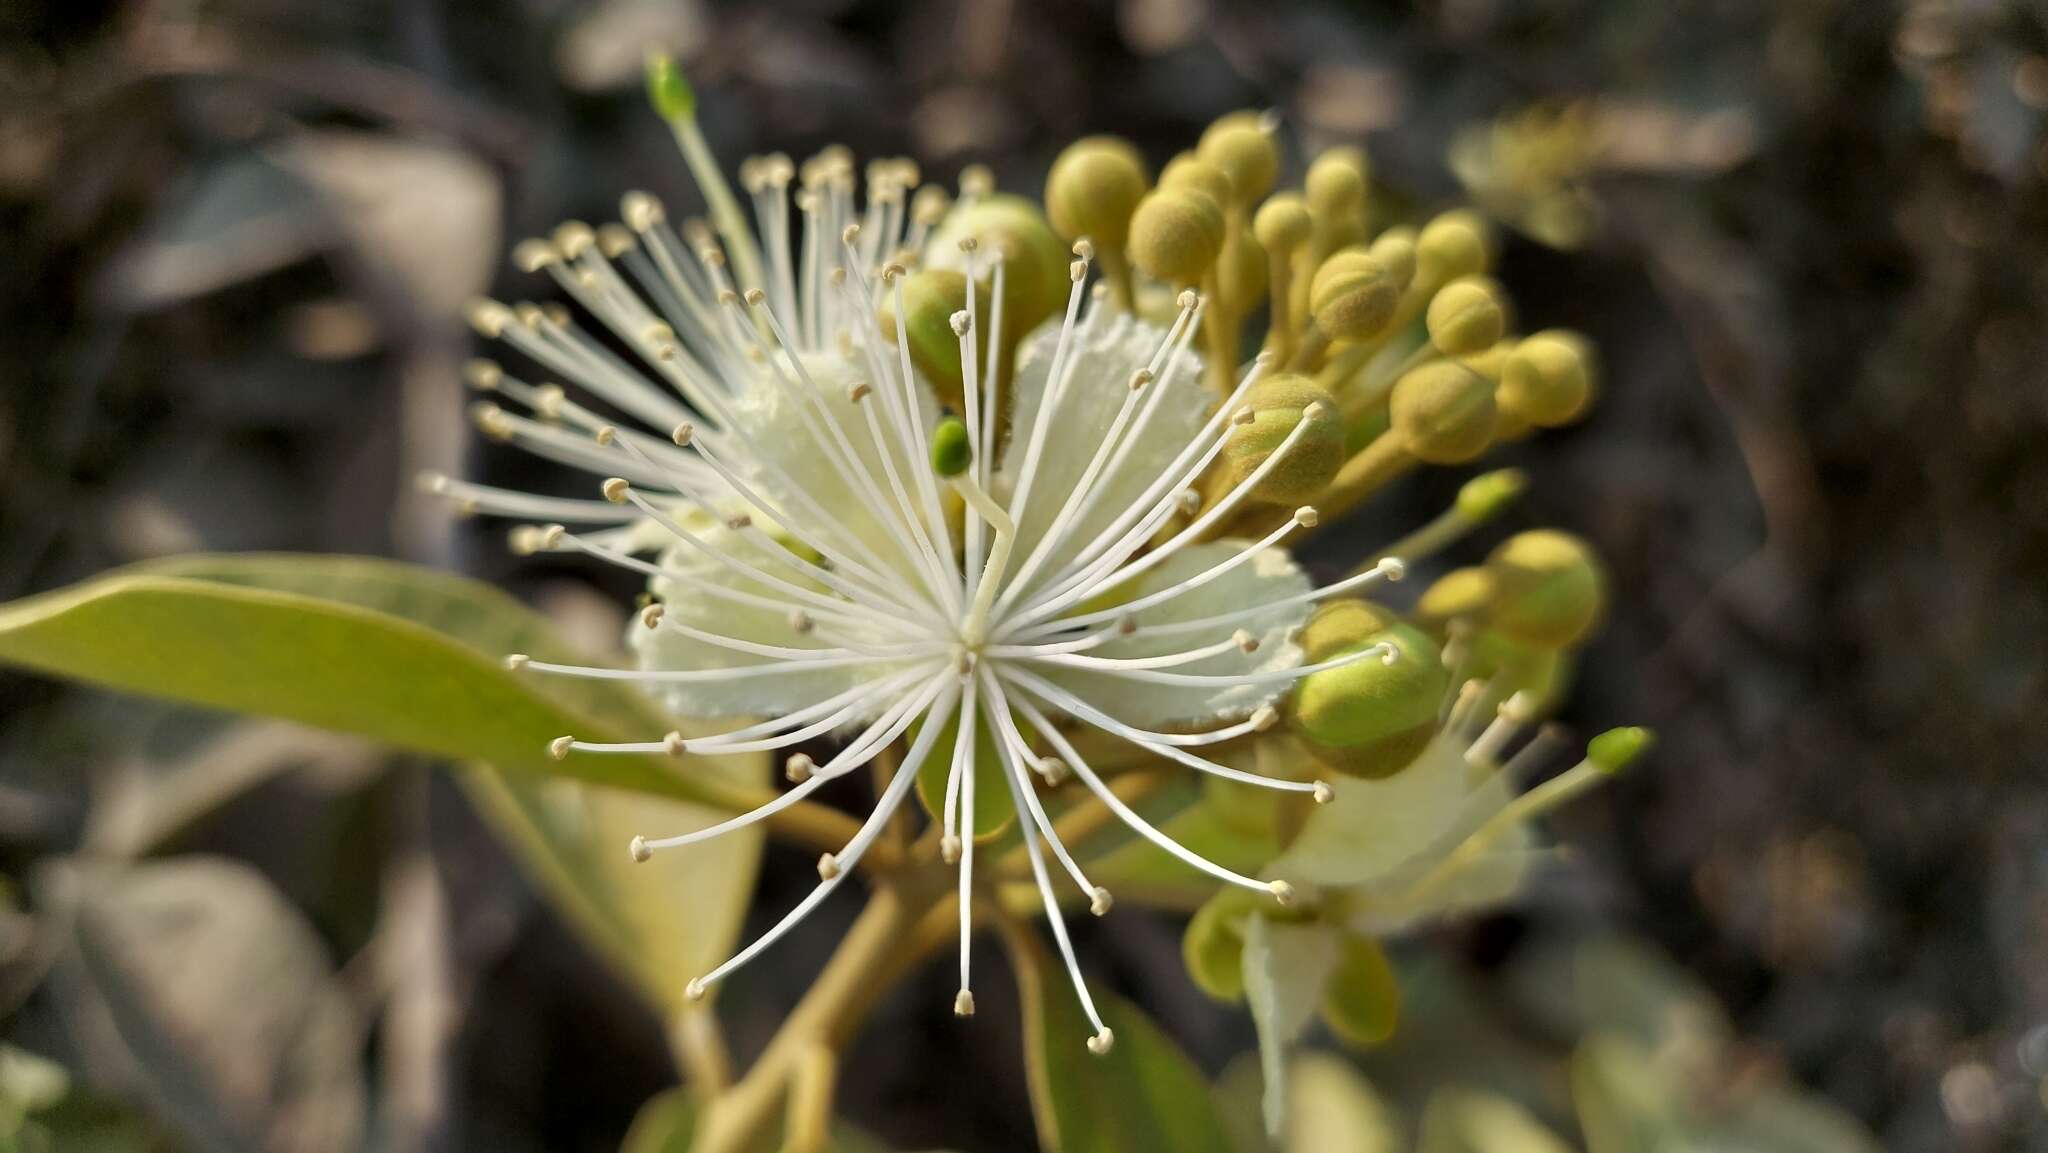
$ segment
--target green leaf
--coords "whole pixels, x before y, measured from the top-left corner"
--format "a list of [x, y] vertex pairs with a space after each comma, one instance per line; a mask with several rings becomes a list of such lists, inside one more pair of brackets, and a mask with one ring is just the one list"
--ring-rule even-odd
[[[990, 841], [1004, 832], [1016, 816], [1015, 805], [1010, 795], [994, 737], [977, 713], [974, 740], [974, 765], [975, 811], [973, 825], [977, 842]], [[943, 808], [958, 732], [958, 713], [956, 709], [916, 772], [915, 789], [927, 812], [936, 821], [943, 821]], [[915, 724], [907, 733], [913, 742], [921, 724]]]
[[1378, 940], [1347, 933], [1341, 936], [1337, 961], [1330, 975], [1321, 1004], [1321, 1016], [1335, 1034], [1348, 1043], [1359, 1046], [1373, 1046], [1391, 1038], [1399, 1022], [1400, 991], [1396, 974]]
[[1478, 1090], [1446, 1089], [1434, 1093], [1425, 1107], [1416, 1153], [1572, 1153], [1569, 1146], [1520, 1105], [1504, 1097]]
[[510, 673], [498, 661], [508, 651], [571, 657], [550, 635], [545, 620], [487, 585], [439, 572], [376, 559], [257, 554], [191, 557], [119, 570], [83, 584], [0, 607], [0, 660], [117, 689], [211, 707], [271, 716], [371, 737], [424, 752], [734, 807], [766, 798], [701, 770], [678, 773], [656, 758], [572, 754], [559, 764], [548, 757], [547, 744], [560, 734], [627, 734], [648, 740], [672, 727], [642, 699], [614, 684]]
[[1275, 922], [1255, 910], [1246, 922], [1242, 962], [1244, 989], [1258, 1035], [1261, 1070], [1264, 1078], [1263, 1115], [1268, 1135], [1281, 1136], [1288, 1117], [1286, 1076], [1289, 1050], [1323, 999], [1325, 983], [1338, 962], [1339, 933], [1329, 926], [1310, 922], [1295, 923]]
[[1328, 1053], [1302, 1052], [1291, 1060], [1288, 1071], [1289, 1103], [1285, 1140], [1277, 1143], [1266, 1135], [1260, 1116], [1263, 1078], [1256, 1057], [1249, 1054], [1231, 1063], [1218, 1082], [1217, 1102], [1238, 1153], [1406, 1153], [1398, 1117], [1362, 1074], [1343, 1058]]
[[1573, 1100], [1589, 1153], [1654, 1153], [1683, 1146], [1685, 1128], [1669, 1087], [1659, 1077], [1650, 1049], [1618, 1036], [1597, 1036], [1583, 1042], [1571, 1057], [1570, 1075]]
[[349, 1153], [362, 1147], [366, 1093], [360, 1059], [362, 1028], [312, 927], [258, 872], [238, 862], [205, 856], [151, 862], [126, 870], [54, 871], [45, 878], [42, 900], [67, 915], [72, 932], [56, 978], [82, 1042], [135, 1072], [134, 1087], [155, 1112], [202, 1149], [272, 1153]]
[[1188, 1057], [1137, 1008], [1113, 996], [1097, 996], [1098, 1007], [1116, 1039], [1110, 1053], [1097, 1057], [1084, 1046], [1093, 1029], [1057, 969], [1051, 971], [1042, 947], [1035, 943], [1013, 952], [1023, 1007], [1027, 1077], [1042, 1147], [1050, 1153], [1129, 1153], [1136, 1150], [1171, 1150], [1175, 1153], [1231, 1153], [1212, 1100], [1210, 1087]]

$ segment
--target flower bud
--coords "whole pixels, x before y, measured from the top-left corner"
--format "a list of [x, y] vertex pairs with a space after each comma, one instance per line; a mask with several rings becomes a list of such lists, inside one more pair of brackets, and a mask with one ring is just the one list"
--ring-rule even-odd
[[1253, 411], [1251, 421], [1231, 426], [1227, 441], [1212, 475], [1215, 493], [1225, 492], [1246, 481], [1304, 420], [1308, 427], [1251, 493], [1251, 500], [1275, 504], [1309, 503], [1322, 493], [1345, 460], [1342, 416], [1333, 398], [1310, 378], [1281, 372], [1263, 378], [1249, 389], [1243, 403]]
[[647, 89], [650, 102], [655, 110], [663, 119], [671, 121], [691, 117], [695, 108], [695, 94], [679, 66], [667, 53], [653, 52], [648, 55], [645, 66]]
[[1229, 176], [1224, 170], [1190, 153], [1183, 152], [1171, 159], [1160, 174], [1159, 185], [1161, 189], [1192, 188], [1209, 196], [1221, 210], [1235, 204], [1236, 192]]
[[1346, 598], [1328, 601], [1317, 608], [1296, 638], [1296, 643], [1303, 651], [1304, 663], [1318, 663], [1331, 659], [1343, 650], [1355, 648], [1363, 638], [1379, 633], [1399, 622], [1398, 616], [1384, 607], [1362, 599]]
[[1225, 173], [1232, 186], [1235, 204], [1244, 207], [1258, 203], [1272, 188], [1279, 166], [1279, 155], [1269, 131], [1261, 125], [1261, 118], [1257, 113], [1237, 111], [1212, 123], [1201, 137], [1196, 150], [1197, 157]]
[[1604, 612], [1606, 578], [1604, 570], [1583, 540], [1557, 530], [1531, 530], [1505, 540], [1489, 556], [1486, 566], [1497, 590], [1489, 621], [1493, 627], [1515, 641], [1558, 650], [1581, 641], [1591, 632]]
[[1451, 621], [1473, 617], [1484, 613], [1494, 596], [1494, 583], [1491, 573], [1483, 567], [1469, 566], [1453, 570], [1441, 577], [1425, 590], [1415, 605], [1414, 614], [1418, 621], [1438, 631]]
[[1491, 443], [1496, 415], [1491, 383], [1456, 362], [1436, 361], [1414, 368], [1397, 380], [1388, 403], [1392, 428], [1401, 435], [1409, 452], [1426, 463], [1451, 464], [1466, 462], [1480, 455]]
[[1610, 773], [1618, 772], [1650, 750], [1655, 744], [1655, 733], [1647, 728], [1631, 726], [1606, 731], [1595, 737], [1588, 743], [1587, 760], [1603, 770]]
[[[950, 322], [954, 314], [967, 308], [967, 282], [964, 273], [951, 269], [923, 269], [907, 277], [902, 286], [902, 300], [905, 314], [903, 328], [914, 367], [931, 385], [936, 395], [949, 404], [960, 405], [964, 388], [959, 339]], [[885, 340], [894, 341], [898, 334], [894, 292], [884, 292], [877, 313], [879, 330]], [[987, 318], [991, 297], [988, 285], [976, 285], [977, 312]]]
[[1468, 523], [1477, 524], [1489, 520], [1521, 496], [1528, 486], [1528, 475], [1519, 469], [1507, 468], [1484, 473], [1466, 482], [1460, 489], [1455, 502], [1456, 513]]
[[1384, 232], [1374, 239], [1367, 249], [1368, 255], [1385, 267], [1398, 289], [1405, 292], [1415, 277], [1416, 265], [1415, 245], [1416, 235], [1413, 230], [1405, 227], [1395, 227]]
[[1122, 251], [1127, 245], [1131, 215], [1150, 187], [1149, 175], [1140, 155], [1128, 142], [1113, 136], [1090, 136], [1067, 147], [1055, 161], [1046, 179], [1045, 206], [1052, 225], [1061, 236], [1071, 239], [1086, 237], [1105, 250]]
[[1351, 248], [1331, 255], [1315, 272], [1310, 285], [1309, 308], [1319, 328], [1333, 340], [1358, 340], [1371, 336], [1386, 326], [1393, 316], [1400, 292], [1387, 268], [1361, 248]]
[[1301, 197], [1293, 193], [1280, 193], [1269, 198], [1260, 206], [1253, 218], [1253, 233], [1261, 246], [1269, 253], [1290, 253], [1309, 240], [1313, 226], [1308, 211]]
[[1141, 200], [1132, 218], [1129, 239], [1130, 258], [1150, 277], [1172, 284], [1193, 284], [1200, 281], [1219, 256], [1225, 235], [1224, 218], [1216, 201], [1208, 194], [1193, 187], [1158, 188]]
[[1441, 288], [1431, 299], [1425, 315], [1426, 326], [1431, 342], [1447, 356], [1477, 355], [1494, 346], [1505, 330], [1506, 316], [1498, 287], [1485, 277], [1467, 276], [1453, 281]]
[[1417, 239], [1418, 281], [1429, 287], [1442, 286], [1459, 277], [1480, 274], [1487, 269], [1490, 257], [1487, 229], [1480, 217], [1468, 210], [1456, 210], [1439, 215], [1426, 224]]
[[1365, 241], [1365, 200], [1368, 183], [1367, 165], [1362, 151], [1348, 148], [1334, 148], [1319, 155], [1310, 165], [1304, 183], [1307, 202], [1316, 223], [1318, 252], [1327, 253]]
[[1358, 636], [1323, 659], [1330, 660], [1381, 643], [1391, 645], [1396, 653], [1391, 663], [1374, 657], [1307, 675], [1296, 684], [1291, 713], [1292, 728], [1315, 758], [1336, 771], [1358, 776], [1385, 777], [1408, 765], [1432, 739], [1449, 679], [1436, 644], [1418, 628], [1397, 622], [1378, 631]]
[[1071, 285], [1068, 268], [1071, 254], [1034, 203], [1025, 198], [989, 192], [958, 206], [932, 234], [926, 246], [926, 267], [959, 269], [965, 265], [959, 241], [974, 237], [983, 252], [977, 264], [984, 278], [989, 277], [989, 250], [1000, 252], [1005, 263], [1004, 332], [1022, 337], [1064, 304]]
[[1592, 347], [1582, 336], [1565, 330], [1545, 330], [1521, 340], [1505, 358], [1497, 398], [1503, 411], [1538, 427], [1553, 427], [1569, 423], [1583, 414], [1591, 398], [1594, 386]]

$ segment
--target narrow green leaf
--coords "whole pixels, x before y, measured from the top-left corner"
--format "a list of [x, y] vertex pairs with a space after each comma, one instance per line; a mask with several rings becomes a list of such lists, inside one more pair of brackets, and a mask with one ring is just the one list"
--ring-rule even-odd
[[1050, 1153], [1129, 1153], [1136, 1150], [1171, 1150], [1175, 1153], [1231, 1153], [1205, 1079], [1186, 1055], [1137, 1008], [1113, 996], [1097, 995], [1097, 1004], [1116, 1039], [1110, 1053], [1097, 1057], [1084, 1044], [1093, 1031], [1066, 982], [1035, 942], [1028, 951], [1013, 952], [1023, 1005], [1027, 1076], [1042, 1147]]

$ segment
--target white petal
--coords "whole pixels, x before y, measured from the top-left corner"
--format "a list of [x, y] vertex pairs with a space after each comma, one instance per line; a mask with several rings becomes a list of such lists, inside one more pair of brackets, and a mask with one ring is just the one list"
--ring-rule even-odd
[[[1222, 614], [1309, 591], [1309, 579], [1282, 549], [1268, 549], [1209, 583], [1133, 614], [1140, 631], [1090, 650], [1087, 655], [1114, 658], [1147, 657], [1185, 651], [1227, 639], [1240, 628], [1260, 641], [1254, 653], [1233, 650], [1172, 668], [1171, 672], [1242, 678], [1245, 674], [1290, 668], [1301, 662], [1301, 650], [1288, 637], [1306, 619], [1311, 606], [1304, 602], [1285, 605], [1214, 629], [1147, 636], [1143, 626], [1188, 621]], [[1108, 672], [1042, 665], [1036, 670], [1121, 721], [1150, 729], [1198, 727], [1245, 715], [1289, 692], [1292, 682], [1280, 678], [1250, 684], [1223, 681], [1202, 686], [1160, 684], [1128, 679]], [[1242, 551], [1246, 542], [1228, 540], [1189, 546], [1114, 592], [1114, 599], [1128, 602], [1189, 579]], [[1103, 606], [1090, 603], [1079, 607], [1092, 610]]]
[[1469, 792], [1463, 742], [1439, 734], [1408, 768], [1386, 779], [1333, 778], [1334, 799], [1312, 811], [1299, 836], [1269, 870], [1273, 876], [1331, 886], [1348, 886], [1383, 879], [1426, 856], [1459, 827]]
[[1286, 1078], [1288, 1050], [1314, 1015], [1323, 997], [1324, 987], [1339, 958], [1337, 933], [1318, 923], [1293, 924], [1269, 921], [1262, 913], [1254, 912], [1247, 922], [1242, 957], [1245, 992], [1258, 1034], [1260, 1062], [1264, 1080], [1263, 1112], [1267, 1135], [1279, 1137], [1287, 1114]]

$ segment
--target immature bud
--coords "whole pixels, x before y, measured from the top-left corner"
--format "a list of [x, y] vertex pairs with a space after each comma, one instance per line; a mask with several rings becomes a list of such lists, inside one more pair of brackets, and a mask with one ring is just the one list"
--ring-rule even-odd
[[1405, 292], [1414, 279], [1416, 271], [1415, 232], [1408, 227], [1395, 227], [1382, 233], [1372, 241], [1367, 250], [1367, 254], [1387, 269], [1390, 278], [1400, 290]]
[[1322, 153], [1310, 164], [1304, 183], [1307, 202], [1317, 226], [1318, 252], [1330, 252], [1365, 241], [1365, 198], [1367, 187], [1367, 167], [1363, 153], [1350, 148], [1336, 148]]
[[1602, 770], [1611, 773], [1618, 772], [1652, 748], [1655, 742], [1654, 732], [1647, 728], [1631, 726], [1609, 730], [1595, 737], [1588, 744], [1587, 759]]
[[1344, 650], [1355, 648], [1363, 638], [1382, 632], [1400, 621], [1398, 616], [1386, 608], [1362, 599], [1347, 598], [1327, 601], [1317, 608], [1296, 638], [1296, 643], [1303, 651], [1303, 662], [1312, 664], [1330, 660]]
[[1310, 378], [1282, 372], [1264, 377], [1249, 389], [1243, 402], [1253, 415], [1248, 422], [1232, 425], [1214, 474], [1215, 492], [1227, 491], [1248, 479], [1300, 424], [1308, 427], [1253, 490], [1250, 499], [1273, 504], [1300, 504], [1313, 501], [1327, 486], [1345, 460], [1343, 419], [1333, 398]]
[[1372, 336], [1384, 328], [1392, 318], [1401, 292], [1387, 268], [1361, 248], [1349, 248], [1331, 255], [1315, 272], [1310, 285], [1309, 308], [1318, 327], [1333, 340], [1357, 340]]
[[1518, 343], [1505, 359], [1496, 399], [1504, 412], [1540, 427], [1553, 427], [1569, 423], [1583, 414], [1591, 398], [1594, 386], [1592, 347], [1581, 335], [1564, 330], [1548, 330], [1531, 335]]
[[1437, 361], [1414, 368], [1397, 380], [1390, 398], [1390, 422], [1410, 453], [1424, 462], [1438, 464], [1464, 463], [1480, 455], [1491, 444], [1496, 416], [1492, 384], [1456, 362]]
[[1127, 245], [1131, 216], [1150, 186], [1149, 174], [1135, 147], [1114, 136], [1092, 136], [1078, 141], [1066, 148], [1055, 161], [1046, 180], [1045, 203], [1050, 222], [1060, 235], [1069, 239], [1086, 237], [1105, 250], [1122, 251]]
[[1162, 190], [1192, 188], [1209, 196], [1220, 209], [1227, 208], [1236, 202], [1236, 192], [1227, 171], [1190, 153], [1184, 152], [1173, 157], [1160, 173], [1159, 186]]
[[1416, 602], [1414, 614], [1419, 621], [1435, 630], [1451, 621], [1468, 618], [1484, 613], [1493, 598], [1495, 590], [1492, 575], [1485, 567], [1469, 566], [1452, 570], [1433, 583]]
[[[902, 285], [903, 331], [915, 369], [927, 380], [941, 400], [956, 406], [961, 403], [964, 385], [959, 336], [952, 326], [952, 316], [967, 308], [967, 281], [964, 273], [953, 269], [922, 269], [905, 278]], [[884, 292], [876, 315], [882, 338], [893, 342], [898, 336], [894, 292]], [[976, 284], [976, 310], [986, 324], [992, 296], [987, 284]]]
[[1495, 470], [1473, 478], [1462, 485], [1454, 503], [1459, 516], [1469, 523], [1476, 524], [1489, 520], [1521, 496], [1528, 486], [1528, 475], [1519, 469], [1510, 468]]
[[1504, 333], [1506, 318], [1499, 288], [1486, 277], [1468, 276], [1455, 280], [1441, 288], [1430, 301], [1425, 316], [1426, 325], [1432, 344], [1448, 356], [1464, 356], [1480, 353], [1494, 346]]
[[1270, 132], [1261, 126], [1261, 116], [1252, 112], [1238, 112], [1227, 115], [1211, 124], [1201, 137], [1196, 151], [1199, 158], [1220, 170], [1229, 178], [1237, 206], [1244, 207], [1257, 203], [1272, 187], [1279, 167], [1279, 155]]
[[673, 121], [694, 115], [695, 95], [681, 69], [667, 53], [651, 52], [646, 59], [646, 77], [648, 96], [653, 107], [663, 119]]
[[1193, 284], [1200, 281], [1219, 256], [1225, 236], [1224, 219], [1216, 201], [1206, 193], [1190, 187], [1156, 189], [1139, 203], [1131, 222], [1129, 249], [1133, 261], [1150, 277], [1172, 284]]
[[972, 449], [967, 427], [956, 417], [947, 417], [935, 427], [931, 441], [931, 456], [933, 471], [942, 477], [953, 477], [964, 473], [972, 462]]
[[1253, 235], [1268, 253], [1290, 253], [1309, 240], [1313, 225], [1307, 209], [1301, 197], [1293, 193], [1279, 193], [1266, 200], [1259, 208], [1253, 217]]
[[1021, 337], [1063, 305], [1070, 288], [1068, 265], [1071, 254], [1034, 203], [1022, 197], [987, 192], [955, 208], [932, 234], [926, 246], [925, 264], [930, 268], [963, 268], [966, 261], [959, 242], [973, 237], [981, 253], [978, 265], [986, 282], [992, 254], [999, 253], [1005, 263], [1004, 332]]
[[1367, 777], [1387, 777], [1409, 764], [1432, 739], [1449, 678], [1436, 645], [1425, 633], [1410, 625], [1397, 623], [1375, 632], [1360, 635], [1325, 660], [1383, 643], [1393, 647], [1396, 656], [1391, 662], [1373, 657], [1307, 675], [1296, 684], [1291, 713], [1292, 727], [1316, 759], [1336, 771]]
[[1418, 281], [1426, 287], [1438, 287], [1460, 277], [1480, 274], [1487, 269], [1491, 256], [1486, 226], [1481, 218], [1467, 210], [1455, 210], [1438, 216], [1426, 224], [1417, 238]]
[[1490, 617], [1491, 626], [1515, 641], [1558, 650], [1583, 640], [1594, 628], [1604, 612], [1606, 583], [1604, 570], [1583, 540], [1557, 530], [1531, 530], [1505, 540], [1489, 556], [1486, 566], [1497, 590]]

